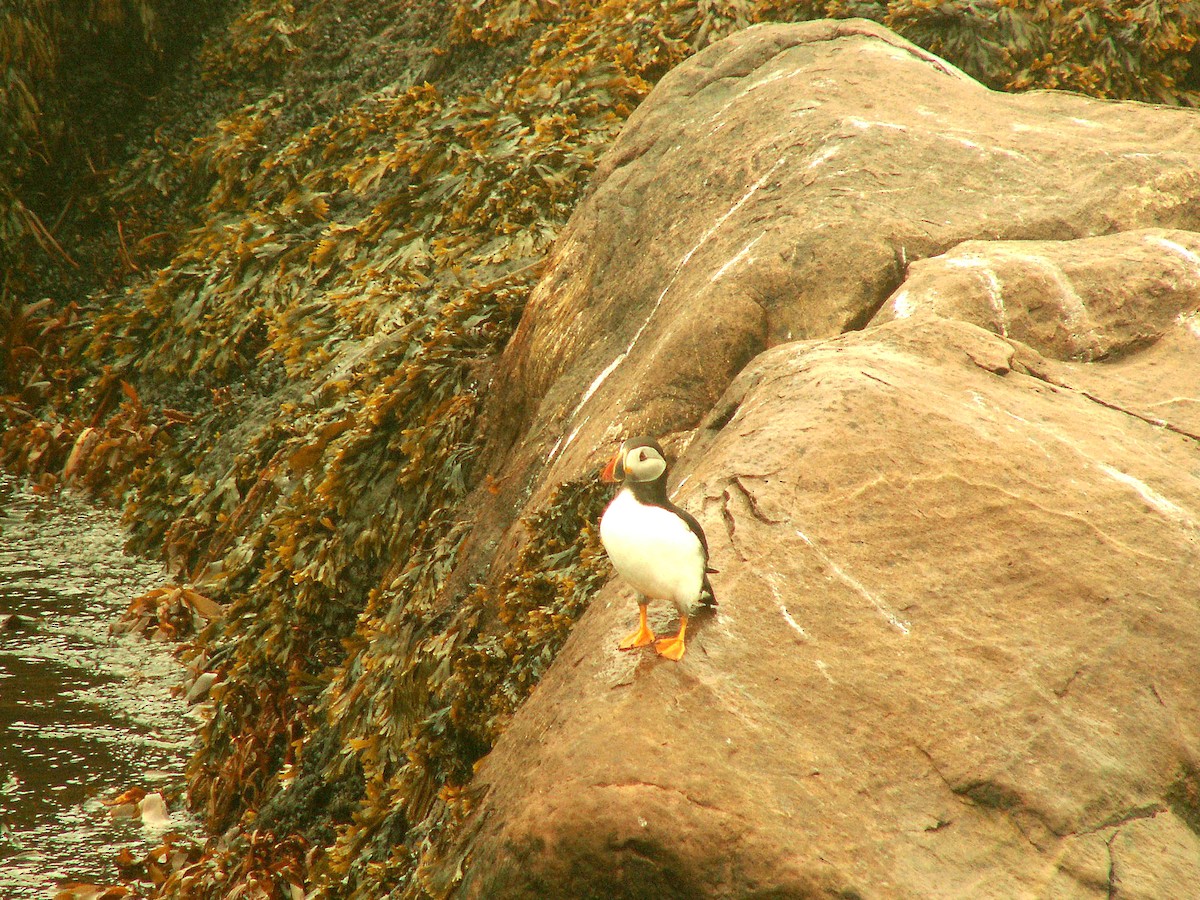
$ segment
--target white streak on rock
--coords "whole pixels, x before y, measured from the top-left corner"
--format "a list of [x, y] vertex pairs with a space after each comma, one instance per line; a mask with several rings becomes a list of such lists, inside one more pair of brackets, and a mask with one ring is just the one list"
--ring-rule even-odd
[[893, 313], [897, 319], [905, 319], [911, 317], [915, 310], [915, 306], [912, 301], [909, 293], [906, 289], [902, 289], [892, 299], [891, 304]]
[[903, 131], [908, 131], [909, 127], [905, 125], [888, 122], [872, 120], [866, 120], [856, 117], [850, 117], [845, 121], [852, 126], [861, 130], [868, 130], [871, 128], [882, 128]]
[[807, 69], [797, 69], [793, 70], [781, 70], [773, 72], [758, 80], [749, 84], [738, 96], [738, 100], [756, 90], [769, 84], [782, 79], [788, 79], [807, 75]]
[[[572, 414], [572, 419], [582, 406], [589, 400], [625, 357], [632, 346], [632, 342], [627, 349], [616, 356], [607, 367], [598, 374], [582, 397]], [[634, 337], [635, 342], [640, 335], [645, 326], [645, 324]]]
[[[594, 380], [570, 414], [567, 421], [573, 421], [580, 411], [612, 373], [624, 361], [648, 326], [679, 275], [693, 257], [729, 219], [748, 202], [787, 161], [788, 157], [784, 155], [768, 170], [703, 233], [696, 242], [681, 258], [648, 314], [625, 348]], [[566, 440], [557, 442], [547, 458], [551, 462], [561, 450], [565, 451], [579, 432], [576, 428]]]
[[1200, 311], [1189, 313], [1181, 313], [1177, 320], [1179, 324], [1187, 328], [1196, 337], [1200, 338]]
[[764, 235], [760, 234], [748, 243], [733, 257], [721, 266], [710, 278], [710, 283], [715, 282], [725, 275], [726, 272], [746, 257], [749, 252], [753, 247]]
[[[716, 124], [709, 130], [708, 135], [710, 137], [715, 134], [719, 131], [726, 127], [726, 123], [724, 119], [718, 120]], [[723, 112], [724, 108], [720, 111]]]
[[1029, 157], [1019, 151], [1009, 148], [992, 144], [984, 145], [965, 137], [950, 133], [941, 132], [936, 134], [938, 138], [949, 141], [971, 150], [1008, 157], [1030, 163]]
[[814, 169], [825, 163], [839, 152], [839, 148], [836, 144], [832, 144], [824, 150], [814, 156], [805, 167], [808, 171]]
[[960, 255], [945, 257], [947, 265], [959, 268], [970, 269], [977, 272], [982, 279], [987, 290], [987, 297], [990, 304], [997, 316], [1001, 336], [1008, 337], [1007, 321], [1008, 317], [1003, 295], [1002, 286], [997, 276], [984, 258], [973, 255]]
[[975, 255], [960, 254], [944, 257], [945, 265], [955, 268], [975, 269], [984, 268], [988, 265], [983, 259]]
[[798, 529], [794, 529], [797, 536], [809, 546], [838, 579], [848, 586], [873, 605], [880, 614], [895, 628], [904, 634], [908, 634], [910, 630], [910, 625], [899, 618], [889, 605], [879, 599], [858, 581], [848, 574], [811, 539]]
[[1176, 242], [1157, 235], [1146, 236], [1146, 242], [1155, 244], [1181, 257], [1189, 263], [1195, 274], [1200, 275], [1200, 255], [1186, 247]]
[[770, 573], [764, 577], [773, 595], [781, 614], [785, 621], [803, 640], [807, 641], [811, 639], [809, 635], [790, 613], [779, 589], [780, 576], [776, 573]]
[[[992, 407], [1027, 426], [1044, 434], [1070, 449], [1090, 465], [1102, 472], [1107, 476], [1132, 489], [1150, 506], [1171, 520], [1192, 529], [1198, 528], [1196, 518], [1188, 511], [1151, 488], [1139, 479], [1097, 459], [1083, 449], [1075, 442], [1043, 424], [1033, 422], [1010, 411], [999, 407]], [[1096, 528], [1099, 533], [1105, 533]]]
[[1099, 344], [1089, 313], [1083, 300], [1078, 294], [1066, 273], [1053, 261], [1045, 257], [1030, 253], [1025, 258], [1041, 268], [1054, 282], [1061, 292], [1066, 322], [1073, 336], [1087, 335], [1094, 347]]
[[574, 441], [580, 431], [590, 420], [590, 416], [585, 416], [582, 422], [574, 428], [566, 440], [566, 443], [569, 444]]
[[1192, 515], [1186, 510], [1153, 489], [1137, 478], [1106, 464], [1101, 464], [1098, 468], [1111, 478], [1133, 489], [1146, 503], [1169, 519], [1192, 528], [1196, 527], [1196, 523]]
[[801, 638], [806, 640], [810, 637], [792, 616], [787, 608], [784, 604], [780, 603], [779, 608], [782, 615], [787, 624], [800, 635]]
[[[724, 127], [725, 123], [722, 117], [728, 109], [748, 96], [758, 89], [780, 80], [807, 76], [809, 72], [805, 69], [796, 69], [794, 70], [782, 70], [771, 73], [747, 86], [727, 101], [713, 114], [706, 121], [719, 120], [717, 125], [710, 130], [710, 135]], [[796, 112], [801, 115], [811, 110], [812, 106]]]

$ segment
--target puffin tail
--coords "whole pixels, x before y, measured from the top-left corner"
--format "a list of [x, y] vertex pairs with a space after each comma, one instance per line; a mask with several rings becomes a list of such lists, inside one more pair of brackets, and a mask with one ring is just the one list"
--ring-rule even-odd
[[712, 608], [718, 605], [716, 600], [714, 591], [708, 576], [708, 572], [715, 572], [716, 570], [709, 569], [704, 576], [700, 598], [700, 603], [701, 607]]

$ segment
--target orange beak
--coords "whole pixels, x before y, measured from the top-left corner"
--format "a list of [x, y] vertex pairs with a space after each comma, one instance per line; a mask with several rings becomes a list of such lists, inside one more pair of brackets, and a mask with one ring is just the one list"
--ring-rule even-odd
[[616, 469], [620, 456], [619, 450], [613, 456], [601, 472], [600, 477], [603, 482], [610, 483], [615, 483], [620, 480], [616, 475]]

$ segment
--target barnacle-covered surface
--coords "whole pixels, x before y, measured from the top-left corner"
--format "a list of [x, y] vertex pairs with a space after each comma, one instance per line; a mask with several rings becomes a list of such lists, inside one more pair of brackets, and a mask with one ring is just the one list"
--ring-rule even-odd
[[[469, 525], [489, 367], [514, 329], [546, 257], [604, 150], [657, 79], [691, 53], [752, 22], [854, 14], [882, 20], [997, 88], [1066, 87], [1097, 94], [1195, 104], [1197, 2], [1081, 3], [1067, 10], [1026, 0], [996, 5], [659, 0], [458, 0], [444, 4], [248, 0], [230, 5], [176, 85], [148, 112], [140, 150], [97, 189], [113, 225], [83, 246], [111, 248], [115, 271], [97, 271], [90, 300], [32, 276], [2, 294], [4, 459], [49, 484], [65, 476], [124, 503], [136, 548], [164, 555], [179, 581], [162, 595], [199, 596], [225, 610], [199, 637], [196, 662], [218, 673], [213, 710], [191, 769], [191, 801], [219, 837], [160, 888], [169, 896], [222, 897], [250, 885], [278, 897], [298, 883], [336, 897], [439, 896], [452, 888], [456, 862], [442, 855], [471, 800], [471, 772], [550, 661], [607, 570], [592, 528], [605, 497], [593, 482], [565, 483], [528, 522], [529, 541], [513, 563], [492, 571], [454, 572]], [[46, 55], [4, 18], [0, 47], [32, 79]], [[5, 93], [0, 111], [18, 148], [32, 146], [21, 93]], [[0, 197], [13, 210], [23, 188], [17, 169]], [[54, 31], [46, 17], [22, 24], [32, 36]], [[54, 246], [31, 238], [21, 253], [51, 252]]]

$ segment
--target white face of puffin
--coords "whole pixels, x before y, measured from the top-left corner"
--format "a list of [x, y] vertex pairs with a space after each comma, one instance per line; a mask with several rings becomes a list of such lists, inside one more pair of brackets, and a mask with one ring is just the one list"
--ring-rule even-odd
[[642, 445], [626, 449], [622, 460], [625, 477], [629, 480], [640, 482], [651, 482], [660, 477], [667, 467], [667, 463], [661, 454], [653, 447]]
[[651, 483], [663, 476], [667, 468], [667, 464], [662, 452], [655, 441], [645, 438], [630, 438], [624, 442], [601, 472], [601, 480], [608, 483]]

